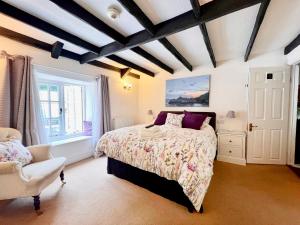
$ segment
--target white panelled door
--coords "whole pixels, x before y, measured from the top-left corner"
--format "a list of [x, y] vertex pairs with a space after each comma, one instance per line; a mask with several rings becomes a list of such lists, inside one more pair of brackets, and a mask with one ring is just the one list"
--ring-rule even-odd
[[249, 81], [249, 97], [248, 120], [248, 135], [247, 162], [250, 163], [275, 164], [286, 164], [286, 159], [288, 144], [288, 126], [289, 104], [290, 78], [290, 69], [286, 67], [280, 68], [263, 68], [251, 69]]

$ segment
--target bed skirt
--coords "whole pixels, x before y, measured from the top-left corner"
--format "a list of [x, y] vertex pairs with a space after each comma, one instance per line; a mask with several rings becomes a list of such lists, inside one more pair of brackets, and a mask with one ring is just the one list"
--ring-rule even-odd
[[[175, 181], [171, 180], [161, 177], [156, 174], [146, 171], [140, 169], [109, 157], [108, 156], [107, 169], [108, 174], [113, 174], [118, 177], [124, 179], [144, 188], [149, 190], [154, 193], [180, 204], [188, 208], [189, 212], [194, 212], [194, 207], [188, 198], [184, 193], [182, 187]], [[203, 211], [203, 206], [201, 206], [200, 213], [204, 212]]]

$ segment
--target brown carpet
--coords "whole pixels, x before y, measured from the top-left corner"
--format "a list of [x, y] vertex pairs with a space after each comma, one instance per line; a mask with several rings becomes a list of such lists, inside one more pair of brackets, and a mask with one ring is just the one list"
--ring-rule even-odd
[[0, 225], [40, 224], [44, 225], [53, 224], [58, 225], [137, 224], [142, 225], [153, 224], [157, 225], [161, 224], [170, 225], [180, 224], [231, 225], [300, 225], [300, 180], [287, 166], [247, 165], [246, 167], [215, 161], [215, 174], [204, 202], [205, 214], [194, 213], [190, 214], [186, 208], [121, 179], [106, 174], [106, 158], [96, 159], [91, 159], [83, 161], [67, 168], [65, 174], [67, 183], [62, 189], [58, 179], [41, 194], [42, 207], [44, 214], [38, 217], [33, 211], [31, 198], [25, 198], [7, 201], [0, 201]]

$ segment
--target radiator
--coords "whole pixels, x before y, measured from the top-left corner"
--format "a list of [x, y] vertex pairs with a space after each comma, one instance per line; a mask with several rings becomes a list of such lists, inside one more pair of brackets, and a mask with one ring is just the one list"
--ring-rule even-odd
[[113, 129], [117, 129], [119, 128], [126, 127], [134, 125], [134, 121], [133, 118], [127, 117], [115, 117], [114, 119], [113, 117], [112, 123], [113, 121], [112, 125], [113, 123]]

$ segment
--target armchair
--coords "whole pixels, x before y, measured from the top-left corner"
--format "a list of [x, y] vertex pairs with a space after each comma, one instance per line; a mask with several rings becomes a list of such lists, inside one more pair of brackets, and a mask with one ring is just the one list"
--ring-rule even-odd
[[[34, 208], [38, 214], [41, 214], [40, 207], [40, 195], [41, 191], [54, 181], [58, 176], [60, 176], [62, 183], [65, 184], [64, 179], [64, 175], [63, 171], [65, 164], [66, 159], [64, 157], [54, 158], [51, 155], [50, 151], [51, 145], [35, 145], [27, 147], [31, 153], [33, 158], [30, 164], [23, 167], [19, 166], [16, 162], [0, 162], [0, 200], [32, 196], [34, 199]], [[20, 132], [14, 129], [10, 128], [0, 128], [0, 140], [15, 139], [21, 140], [21, 136]]]

